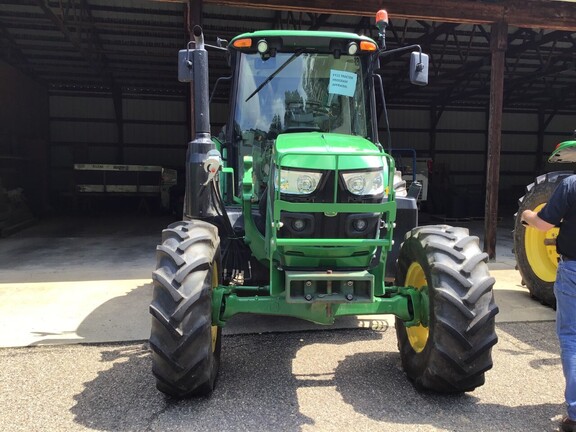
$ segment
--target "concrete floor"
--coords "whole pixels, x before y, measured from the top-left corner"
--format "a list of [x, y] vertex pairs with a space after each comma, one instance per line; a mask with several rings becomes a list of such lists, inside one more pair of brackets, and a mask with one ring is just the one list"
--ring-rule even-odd
[[[47, 220], [0, 241], [0, 347], [147, 340], [150, 329], [149, 304], [151, 300], [151, 274], [155, 266], [155, 247], [159, 243], [162, 229], [175, 220], [169, 217], [136, 217], [128, 215], [85, 218], [68, 218]], [[555, 312], [530, 299], [527, 290], [521, 286], [512, 251], [511, 226], [504, 222], [498, 226], [497, 259], [489, 263], [492, 275], [496, 278], [495, 291], [496, 301], [500, 308], [497, 323], [555, 320]], [[224, 329], [225, 334], [253, 333], [315, 329], [317, 325], [290, 318], [243, 316], [235, 316]], [[388, 326], [393, 321], [391, 316], [365, 316], [340, 319], [334, 327], [344, 328]], [[468, 227], [471, 233], [480, 237], [482, 246], [483, 221], [471, 221], [450, 224]], [[422, 217], [421, 224], [441, 222]]]

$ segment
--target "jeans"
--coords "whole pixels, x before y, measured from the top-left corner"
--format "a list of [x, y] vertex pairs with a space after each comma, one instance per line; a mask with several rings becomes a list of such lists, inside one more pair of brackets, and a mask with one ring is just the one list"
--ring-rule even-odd
[[556, 297], [557, 308], [556, 315], [556, 322], [557, 332], [560, 344], [563, 370], [566, 382], [565, 397], [567, 408], [568, 417], [573, 420], [576, 420], [576, 261], [560, 261], [557, 271], [556, 281], [554, 285], [554, 290]]

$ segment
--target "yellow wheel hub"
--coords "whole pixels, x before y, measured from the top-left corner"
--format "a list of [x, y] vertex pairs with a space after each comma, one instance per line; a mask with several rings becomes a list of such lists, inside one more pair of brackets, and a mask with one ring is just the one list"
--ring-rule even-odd
[[[406, 331], [408, 336], [408, 339], [413, 349], [417, 354], [423, 351], [427, 343], [429, 335], [429, 327], [422, 325], [417, 325], [419, 326], [406, 327]], [[421, 265], [417, 262], [413, 262], [408, 269], [406, 278], [405, 285], [414, 287], [421, 291], [428, 285], [424, 271]]]
[[[525, 228], [524, 244], [526, 254], [530, 267], [537, 277], [546, 282], [554, 282], [558, 265], [558, 260], [559, 256], [556, 249], [556, 239], [559, 232], [559, 228], [553, 228], [545, 232], [532, 228]], [[539, 212], [546, 204], [542, 204], [534, 209], [534, 212]]]

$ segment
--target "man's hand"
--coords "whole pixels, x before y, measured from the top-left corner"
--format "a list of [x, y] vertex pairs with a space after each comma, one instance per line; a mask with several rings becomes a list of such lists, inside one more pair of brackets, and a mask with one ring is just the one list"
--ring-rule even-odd
[[531, 210], [525, 210], [521, 215], [521, 221], [523, 225], [535, 228], [541, 231], [548, 231], [555, 226], [545, 221], [538, 216], [538, 214]]

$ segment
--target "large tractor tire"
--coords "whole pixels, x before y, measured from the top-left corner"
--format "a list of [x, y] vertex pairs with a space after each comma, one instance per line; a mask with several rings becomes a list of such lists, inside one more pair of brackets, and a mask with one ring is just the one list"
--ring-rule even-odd
[[397, 286], [413, 286], [420, 290], [422, 302], [421, 325], [408, 327], [402, 320], [396, 318], [396, 329], [403, 368], [409, 378], [418, 389], [447, 393], [459, 393], [473, 390], [485, 383], [484, 373], [492, 367], [491, 348], [498, 342], [495, 330], [495, 316], [498, 312], [492, 290], [495, 279], [488, 274], [487, 255], [479, 249], [477, 237], [470, 236], [467, 229], [440, 225], [417, 227], [407, 234], [398, 258]]
[[212, 325], [212, 294], [220, 279], [219, 264], [219, 239], [216, 227], [203, 221], [189, 221], [172, 224], [162, 232], [162, 244], [157, 247], [157, 267], [153, 274], [153, 298], [150, 308], [152, 319], [150, 346], [152, 351], [153, 373], [156, 377], [158, 390], [174, 398], [209, 395], [214, 389], [220, 361], [221, 341], [221, 328]]
[[521, 213], [528, 209], [537, 212], [541, 210], [548, 201], [558, 184], [566, 177], [574, 173], [567, 171], [558, 171], [541, 175], [532, 183], [526, 187], [526, 193], [519, 201], [519, 210], [515, 217], [514, 240], [514, 250], [518, 269], [522, 278], [522, 284], [527, 287], [532, 297], [544, 304], [555, 308], [556, 303], [553, 289], [558, 263], [558, 256], [555, 245], [558, 234], [558, 228], [553, 228], [546, 233], [532, 228], [528, 229], [521, 224]]

